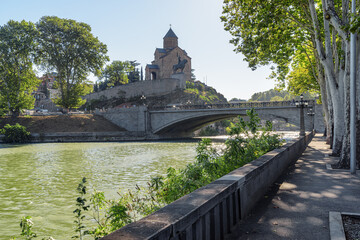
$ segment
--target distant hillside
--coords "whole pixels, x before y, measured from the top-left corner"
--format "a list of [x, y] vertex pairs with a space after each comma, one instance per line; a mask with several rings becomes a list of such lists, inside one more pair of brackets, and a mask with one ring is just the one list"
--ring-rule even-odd
[[[249, 100], [250, 101], [288, 101], [293, 99], [298, 100], [299, 100], [299, 96], [298, 95], [294, 95], [290, 93], [287, 91], [281, 90], [279, 91], [274, 89], [270, 89], [270, 90], [262, 92], [254, 93]], [[316, 94], [311, 94], [307, 92], [302, 95], [304, 95], [304, 99], [314, 99], [316, 96]]]
[[187, 95], [192, 96], [193, 102], [195, 104], [201, 104], [206, 103], [210, 104], [221, 103], [227, 103], [227, 99], [220, 93], [219, 93], [213, 88], [204, 84], [199, 81], [188, 81], [186, 84], [186, 88], [183, 93], [189, 94]]

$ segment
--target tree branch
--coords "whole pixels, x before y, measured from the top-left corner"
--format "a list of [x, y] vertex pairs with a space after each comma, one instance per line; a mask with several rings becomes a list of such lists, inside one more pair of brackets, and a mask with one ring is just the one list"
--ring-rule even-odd
[[350, 41], [348, 40], [349, 36], [349, 33], [343, 30], [343, 29], [345, 26], [346, 25], [338, 15], [335, 10], [333, 0], [329, 0], [328, 3], [328, 5], [324, 4], [324, 15], [326, 20], [330, 21], [331, 24], [335, 29], [338, 33], [341, 38], [345, 41]]
[[315, 68], [312, 61], [311, 60], [305, 48], [304, 51], [311, 66], [313, 75], [314, 77], [317, 81], [318, 82], [319, 82], [318, 77], [316, 74]]
[[312, 30], [311, 26], [309, 26], [301, 22], [289, 11], [287, 10], [289, 9], [284, 9], [289, 15], [294, 22], [295, 22], [302, 27], [306, 29], [310, 32], [313, 32], [313, 28]]
[[337, 43], [336, 39], [337, 37], [336, 30], [334, 29], [332, 29], [332, 40], [333, 48], [332, 52], [333, 50], [334, 60], [334, 67], [335, 73], [338, 72], [339, 64], [339, 58], [338, 54]]
[[322, 62], [326, 59], [325, 52], [323, 44], [321, 40], [320, 28], [318, 20], [316, 11], [315, 6], [314, 0], [309, 0], [309, 7], [313, 25], [315, 37], [316, 49], [317, 49], [320, 61]]

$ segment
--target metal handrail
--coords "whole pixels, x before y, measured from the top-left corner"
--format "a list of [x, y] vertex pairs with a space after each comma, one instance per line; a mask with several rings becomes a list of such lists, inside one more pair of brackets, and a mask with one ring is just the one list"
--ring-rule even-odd
[[[172, 105], [151, 107], [150, 110], [181, 110], [202, 109], [214, 109], [235, 108], [253, 108], [274, 107], [294, 107], [296, 106], [295, 101], [271, 101], [267, 102], [263, 101], [265, 102], [246, 102], [236, 103], [214, 104], [207, 104], [197, 105], [183, 104], [185, 105], [180, 104], [176, 104]], [[304, 100], [307, 101], [309, 106], [313, 106], [315, 102], [315, 100]]]

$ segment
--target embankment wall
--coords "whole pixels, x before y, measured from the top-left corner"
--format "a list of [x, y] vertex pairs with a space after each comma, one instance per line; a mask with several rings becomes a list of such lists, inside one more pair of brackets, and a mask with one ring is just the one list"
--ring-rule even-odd
[[[146, 140], [145, 133], [143, 132], [133, 132], [126, 131], [122, 132], [77, 132], [45, 133], [32, 133], [30, 143], [42, 143], [63, 142], [100, 142], [123, 141], [135, 141]], [[0, 135], [0, 143], [2, 143], [4, 135]]]
[[89, 94], [82, 98], [88, 101], [97, 99], [98, 100], [104, 100], [114, 98], [119, 98], [130, 99], [130, 98], [144, 95], [146, 97], [152, 96], [156, 96], [168, 94], [174, 91], [178, 88], [184, 89], [185, 85], [184, 80], [180, 79], [171, 78], [169, 79], [165, 79], [146, 81], [141, 81], [118, 86], [102, 91]]

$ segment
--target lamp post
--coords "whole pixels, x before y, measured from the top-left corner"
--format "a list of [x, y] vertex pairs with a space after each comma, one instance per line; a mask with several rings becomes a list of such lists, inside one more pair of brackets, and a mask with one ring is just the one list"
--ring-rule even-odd
[[[356, 174], [356, 145], [357, 147], [356, 138], [356, 71], [357, 73], [356, 60], [357, 55], [356, 52], [356, 39], [357, 37], [355, 33], [352, 33], [350, 43], [350, 174]], [[356, 11], [356, 1], [352, 1], [351, 11], [353, 15], [351, 20], [353, 21], [355, 17]]]
[[189, 100], [187, 100], [186, 105], [186, 109], [191, 109], [191, 107], [190, 104], [191, 106], [191, 101]]
[[313, 108], [310, 108], [308, 112], [307, 111], [307, 115], [311, 117], [311, 119], [312, 125], [311, 123], [312, 127], [312, 130], [314, 130], [314, 119], [315, 111], [314, 113]]
[[143, 94], [140, 98], [144, 106], [145, 106], [145, 102], [146, 98]]
[[296, 103], [296, 107], [300, 108], [300, 136], [305, 136], [305, 129], [304, 112], [304, 108], [308, 106], [308, 102], [307, 101], [303, 99], [303, 94], [301, 94], [300, 97], [300, 101], [297, 101]]

